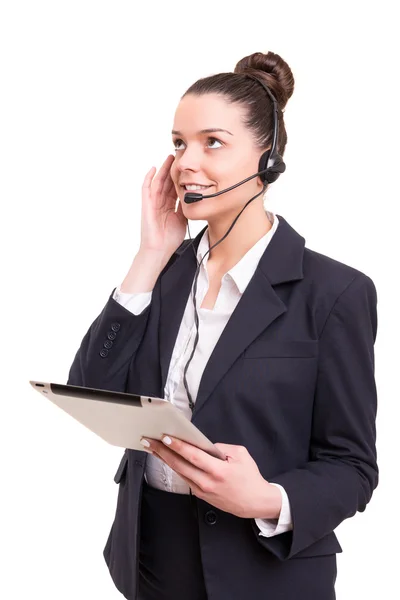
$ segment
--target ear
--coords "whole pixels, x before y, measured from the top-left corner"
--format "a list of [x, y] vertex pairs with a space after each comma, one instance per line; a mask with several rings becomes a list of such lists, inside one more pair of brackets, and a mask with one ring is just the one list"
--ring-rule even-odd
[[265, 189], [266, 190], [269, 186], [269, 184], [265, 183], [262, 181], [260, 176], [258, 176], [256, 182], [257, 180], [257, 186], [261, 189], [263, 186]]

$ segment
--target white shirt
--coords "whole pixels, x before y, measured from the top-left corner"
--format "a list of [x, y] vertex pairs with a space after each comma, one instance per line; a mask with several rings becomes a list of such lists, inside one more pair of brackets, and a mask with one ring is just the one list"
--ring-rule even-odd
[[[199, 320], [199, 340], [194, 354], [186, 373], [187, 384], [194, 404], [195, 402], [202, 374], [212, 352], [222, 332], [254, 273], [259, 261], [279, 224], [277, 216], [267, 211], [267, 215], [273, 226], [222, 278], [220, 291], [213, 309], [200, 308], [209, 286], [209, 281], [206, 267], [209, 255], [205, 256], [200, 268], [197, 284], [196, 303]], [[187, 394], [183, 382], [183, 371], [192, 351], [197, 328], [194, 320], [193, 287], [188, 299], [172, 355], [163, 397], [182, 410], [190, 421], [192, 413], [189, 406]], [[157, 457], [149, 454], [147, 458], [145, 477], [150, 486], [173, 493], [190, 494], [190, 488], [182, 478]], [[286, 492], [281, 485], [273, 484], [280, 489], [282, 496], [282, 506], [279, 519], [255, 519], [261, 535], [270, 537], [292, 529], [290, 505]], [[151, 302], [152, 292], [134, 293], [122, 293], [117, 286], [113, 295], [114, 299], [134, 314], [140, 314]], [[206, 229], [200, 241], [197, 252], [197, 257], [199, 264], [209, 247], [208, 228]]]

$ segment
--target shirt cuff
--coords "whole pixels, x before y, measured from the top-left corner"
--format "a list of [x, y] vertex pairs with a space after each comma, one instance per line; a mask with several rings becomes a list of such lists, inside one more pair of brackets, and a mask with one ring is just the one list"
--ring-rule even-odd
[[147, 306], [151, 303], [152, 292], [124, 293], [120, 291], [120, 285], [114, 291], [113, 295], [113, 299], [135, 315], [138, 315], [144, 311]]
[[255, 519], [256, 524], [260, 531], [259, 536], [271, 537], [293, 529], [290, 505], [287, 494], [283, 486], [275, 483], [270, 483], [280, 489], [282, 497], [282, 504], [279, 519]]

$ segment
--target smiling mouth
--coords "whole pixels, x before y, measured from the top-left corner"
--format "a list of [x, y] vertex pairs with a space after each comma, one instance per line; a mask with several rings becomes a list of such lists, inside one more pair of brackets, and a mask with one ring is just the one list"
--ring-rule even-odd
[[184, 185], [180, 187], [187, 193], [194, 192], [200, 192], [205, 191], [213, 187], [212, 185], [199, 187], [194, 189], [186, 189], [186, 187]]

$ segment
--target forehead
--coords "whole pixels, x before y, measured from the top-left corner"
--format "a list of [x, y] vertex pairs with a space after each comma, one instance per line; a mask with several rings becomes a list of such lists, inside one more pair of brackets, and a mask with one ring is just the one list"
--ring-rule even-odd
[[243, 108], [236, 104], [228, 103], [226, 99], [220, 95], [211, 93], [198, 96], [190, 94], [181, 99], [177, 107], [174, 118], [173, 130], [177, 130], [188, 135], [193, 134], [203, 129], [210, 128], [223, 128], [234, 134], [244, 130], [241, 120], [244, 112]]

